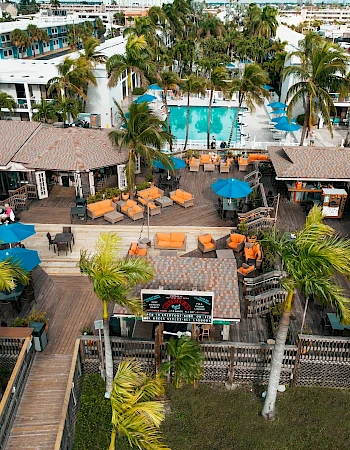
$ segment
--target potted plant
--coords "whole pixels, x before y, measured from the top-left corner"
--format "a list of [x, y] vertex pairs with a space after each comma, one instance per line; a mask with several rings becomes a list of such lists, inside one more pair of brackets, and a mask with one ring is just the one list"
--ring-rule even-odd
[[233, 158], [233, 152], [234, 151], [228, 150], [226, 154], [227, 156], [227, 158]]
[[150, 172], [147, 176], [147, 181], [151, 183], [151, 186], [154, 186], [154, 175], [151, 173]]
[[120, 199], [120, 189], [119, 189], [116, 187], [111, 189], [112, 191], [112, 201], [115, 203], [119, 201]]
[[96, 202], [96, 198], [95, 195], [89, 194], [87, 197], [87, 204], [95, 203]]
[[186, 154], [186, 156], [185, 161], [187, 165], [188, 165], [191, 158], [193, 154], [193, 151], [191, 149], [187, 149]]
[[240, 234], [247, 236], [248, 234], [248, 224], [245, 222], [240, 222], [237, 227], [238, 230]]
[[28, 322], [40, 322], [45, 323], [45, 328], [47, 334], [48, 332], [49, 325], [48, 327], [47, 313], [45, 312], [41, 312], [35, 309], [33, 309], [33, 310], [28, 317]]
[[122, 200], [127, 201], [130, 197], [130, 193], [127, 189], [123, 191], [121, 191], [121, 194]]
[[16, 318], [12, 324], [11, 327], [28, 327], [29, 323], [28, 320], [29, 319], [25, 317], [21, 318], [17, 317]]
[[[85, 327], [81, 330], [81, 334], [85, 336], [89, 335], [90, 336], [94, 335], [94, 334], [90, 327], [87, 326]], [[91, 347], [93, 345], [93, 341], [89, 340], [87, 341], [87, 345]]]
[[201, 158], [200, 157], [200, 153], [199, 150], [194, 150], [193, 152], [193, 156], [197, 159]]

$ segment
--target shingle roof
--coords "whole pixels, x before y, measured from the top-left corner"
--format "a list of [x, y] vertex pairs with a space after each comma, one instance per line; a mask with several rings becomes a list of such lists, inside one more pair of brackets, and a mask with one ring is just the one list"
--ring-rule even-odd
[[[135, 291], [138, 296], [141, 289], [158, 289], [162, 285], [164, 289], [171, 290], [189, 290], [210, 291], [214, 292], [214, 312], [213, 317], [216, 319], [240, 319], [240, 307], [239, 292], [237, 274], [237, 268], [235, 260], [207, 258], [183, 257], [174, 257], [158, 256], [148, 258], [154, 267], [156, 275], [150, 282], [138, 286]], [[116, 305], [114, 310], [114, 314], [126, 315], [131, 313], [126, 309]]]
[[4, 120], [0, 120], [0, 165], [5, 166], [11, 161], [13, 157], [25, 142], [33, 133], [40, 125], [40, 123], [34, 122], [26, 122], [24, 121], [20, 122]]
[[350, 148], [322, 147], [306, 147], [294, 146], [292, 147], [285, 146], [281, 147], [269, 147], [268, 149], [271, 160], [276, 171], [277, 178], [286, 179], [305, 180], [309, 179], [316, 180], [331, 180], [335, 179], [346, 180], [350, 180]]
[[64, 170], [66, 171], [94, 169], [119, 164], [125, 162], [127, 158], [127, 154], [125, 150], [121, 151], [113, 147], [108, 137], [108, 131], [103, 129], [87, 129], [74, 127], [70, 128], [57, 128], [46, 126], [41, 126], [15, 156], [14, 160], [21, 163], [29, 168], [48, 170]]

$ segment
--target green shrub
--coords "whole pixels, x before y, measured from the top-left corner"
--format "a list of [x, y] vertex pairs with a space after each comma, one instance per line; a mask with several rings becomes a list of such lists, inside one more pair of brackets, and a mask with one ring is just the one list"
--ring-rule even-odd
[[110, 400], [104, 397], [105, 391], [105, 383], [99, 374], [92, 374], [85, 377], [83, 383], [81, 402], [81, 407], [77, 416], [76, 428], [75, 432], [73, 450], [101, 450], [108, 449], [111, 430], [111, 418], [112, 412]]
[[135, 87], [132, 91], [132, 95], [142, 95], [146, 92], [146, 88], [142, 87]]
[[147, 181], [143, 181], [145, 182], [142, 182], [136, 185], [136, 190], [138, 191], [146, 189], [150, 187], [151, 183]]

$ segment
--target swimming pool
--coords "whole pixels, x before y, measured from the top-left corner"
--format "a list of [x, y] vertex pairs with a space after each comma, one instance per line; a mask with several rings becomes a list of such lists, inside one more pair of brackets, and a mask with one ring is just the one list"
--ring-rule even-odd
[[[237, 108], [219, 107], [216, 106], [211, 108], [210, 140], [214, 134], [217, 142], [224, 141], [228, 141], [233, 119], [234, 120]], [[190, 107], [190, 114], [189, 137], [190, 140], [207, 140], [207, 129], [208, 107], [198, 106]], [[186, 106], [170, 106], [169, 108], [171, 131], [174, 136], [178, 139], [184, 140], [186, 136]], [[237, 124], [236, 126], [236, 131], [233, 136], [233, 141], [237, 141]]]

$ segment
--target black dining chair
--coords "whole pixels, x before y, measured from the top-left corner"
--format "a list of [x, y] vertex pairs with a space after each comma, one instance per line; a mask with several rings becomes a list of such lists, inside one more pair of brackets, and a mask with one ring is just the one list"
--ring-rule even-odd
[[48, 232], [46, 235], [47, 238], [49, 242], [49, 251], [51, 248], [51, 244], [54, 248], [54, 252], [55, 250], [55, 244], [50, 233]]
[[61, 242], [63, 243], [58, 243], [56, 244], [58, 256], [59, 256], [60, 252], [61, 251], [65, 251], [67, 256], [68, 248], [68, 243], [67, 243]]
[[72, 228], [70, 227], [63, 227], [63, 233], [71, 233], [72, 235], [73, 246], [75, 244], [74, 235], [72, 232]]

